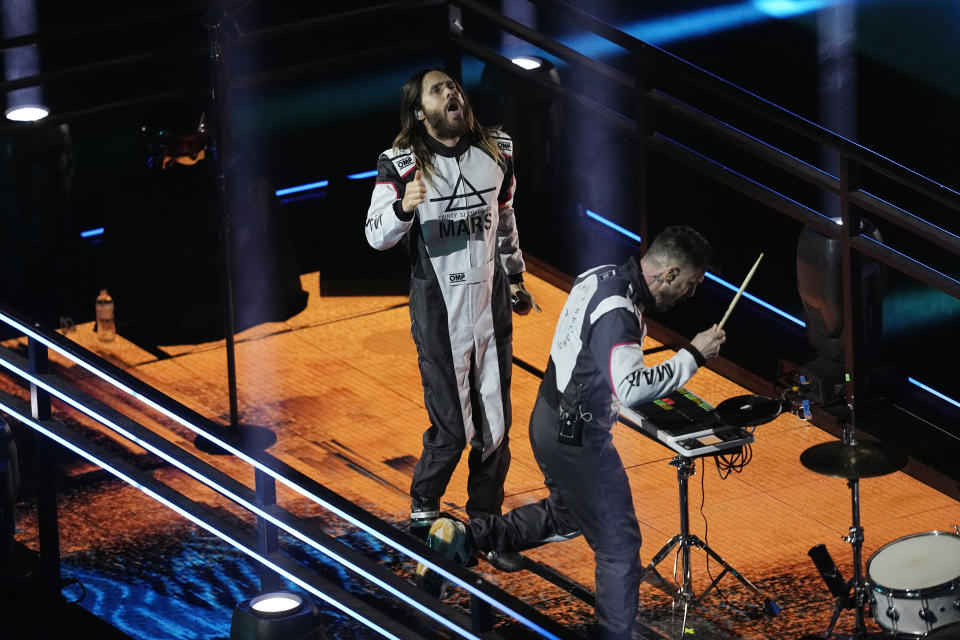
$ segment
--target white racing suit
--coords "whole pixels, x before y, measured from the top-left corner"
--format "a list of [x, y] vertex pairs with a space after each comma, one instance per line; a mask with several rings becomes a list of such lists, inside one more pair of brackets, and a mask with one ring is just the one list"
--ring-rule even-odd
[[[642, 315], [645, 306], [653, 302], [636, 262], [632, 258], [619, 268], [609, 264], [590, 270], [577, 278], [558, 321], [546, 370], [530, 420], [530, 443], [550, 493], [546, 499], [511, 510], [503, 516], [488, 516], [470, 521], [470, 536], [475, 546], [483, 551], [514, 552], [582, 534], [595, 554], [596, 608], [601, 639], [629, 639], [638, 607], [638, 590], [642, 575], [639, 554], [641, 536], [628, 478], [610, 433], [621, 405], [634, 407], [667, 395], [685, 383], [704, 362], [702, 355], [690, 345], [665, 362], [649, 368], [644, 365], [641, 346], [646, 330]], [[561, 408], [581, 417], [578, 436], [568, 429], [561, 440]]]
[[431, 139], [435, 174], [430, 180], [424, 172], [426, 199], [413, 214], [405, 214], [400, 205], [406, 187], [419, 168], [410, 149], [389, 149], [379, 157], [377, 178], [366, 220], [366, 237], [371, 246], [381, 251], [404, 241], [411, 265], [410, 305], [411, 331], [417, 347], [426, 408], [431, 425], [423, 434], [423, 451], [414, 472], [411, 491], [414, 503], [439, 502], [466, 445], [470, 444], [467, 512], [470, 516], [500, 513], [503, 497], [503, 483], [509, 465], [508, 432], [511, 421], [510, 384], [512, 364], [512, 321], [508, 282], [520, 282], [525, 268], [519, 247], [513, 208], [514, 184], [511, 140], [506, 134], [498, 133], [496, 139], [506, 162], [501, 166], [464, 136], [456, 147], [449, 148]]

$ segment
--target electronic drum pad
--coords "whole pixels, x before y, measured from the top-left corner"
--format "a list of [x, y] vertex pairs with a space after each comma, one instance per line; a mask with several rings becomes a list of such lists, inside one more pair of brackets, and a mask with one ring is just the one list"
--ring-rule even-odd
[[716, 407], [715, 412], [717, 419], [723, 424], [733, 427], [746, 427], [764, 424], [773, 420], [779, 415], [782, 409], [781, 401], [772, 398], [756, 395], [744, 395], [734, 397], [723, 401]]

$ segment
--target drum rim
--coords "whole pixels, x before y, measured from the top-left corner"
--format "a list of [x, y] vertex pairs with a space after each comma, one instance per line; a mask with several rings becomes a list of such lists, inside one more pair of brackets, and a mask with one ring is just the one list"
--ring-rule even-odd
[[955, 592], [960, 589], [960, 576], [948, 582], [933, 586], [917, 589], [897, 589], [880, 585], [868, 579], [871, 585], [871, 590], [878, 594], [890, 597], [909, 600], [917, 600], [943, 594]]
[[868, 559], [865, 570], [866, 577], [872, 591], [887, 596], [908, 599], [919, 599], [941, 591], [950, 591], [960, 589], [960, 576], [940, 584], [922, 588], [897, 588], [881, 585], [871, 578], [870, 571], [871, 564], [878, 555], [888, 547], [905, 540], [915, 537], [945, 535], [954, 537], [960, 540], [960, 534], [954, 531], [932, 530], [934, 531], [921, 532], [901, 537], [889, 542], [878, 549]]

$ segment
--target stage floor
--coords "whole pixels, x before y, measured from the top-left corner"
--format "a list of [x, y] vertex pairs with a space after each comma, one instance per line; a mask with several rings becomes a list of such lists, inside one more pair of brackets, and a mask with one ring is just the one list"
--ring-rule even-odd
[[[364, 508], [404, 528], [409, 508], [408, 486], [427, 422], [405, 297], [320, 297], [317, 273], [301, 278], [311, 300], [304, 311], [285, 322], [264, 324], [237, 334], [236, 363], [241, 422], [272, 428], [278, 439], [271, 453]], [[851, 525], [851, 494], [845, 480], [814, 474], [799, 463], [800, 454], [810, 446], [835, 439], [819, 428], [788, 414], [757, 428], [752, 460], [743, 470], [722, 480], [711, 458], [699, 460], [689, 484], [690, 525], [693, 532], [782, 607], [779, 617], [760, 616], [761, 601], [729, 575], [693, 612], [686, 637], [763, 639], [796, 638], [826, 629], [834, 604], [806, 552], [823, 542], [847, 579], [851, 576], [851, 546], [842, 540]], [[99, 474], [87, 464], [68, 463], [66, 485], [75, 487], [61, 496], [61, 540], [63, 556], [99, 557], [107, 561], [133, 539], [148, 539], [182, 530], [183, 522], [134, 490]], [[206, 417], [226, 423], [229, 416], [224, 342], [169, 347], [137, 346], [122, 338], [102, 344], [86, 323], [66, 335]], [[900, 472], [860, 481], [864, 563], [882, 546], [902, 536], [935, 530], [949, 530], [960, 521], [958, 502]], [[629, 474], [643, 537], [644, 564], [679, 530], [678, 486], [672, 450], [619, 424], [613, 437]], [[515, 365], [512, 390], [514, 424], [511, 433], [512, 464], [506, 483], [506, 509], [542, 498], [546, 493], [527, 438], [527, 423], [539, 382], [537, 376]], [[525, 281], [545, 312], [515, 319], [514, 356], [538, 368], [544, 368], [555, 323], [566, 292], [530, 274]], [[481, 561], [475, 571], [567, 624], [581, 628], [591, 617], [592, 609], [532, 573], [500, 574]], [[592, 590], [594, 562], [582, 538], [531, 550], [528, 555]], [[666, 638], [671, 622], [670, 597], [659, 588], [645, 582], [640, 593], [643, 622]], [[704, 368], [685, 386], [714, 406], [728, 398], [751, 392]], [[120, 398], [131, 416], [192, 451], [192, 434]], [[443, 508], [464, 518], [466, 463], [463, 459], [444, 498]], [[699, 594], [720, 572], [719, 565], [694, 552], [693, 585]], [[36, 549], [36, 514], [24, 504], [18, 521], [18, 541]], [[53, 357], [54, 365], [82, 389], [96, 386], [90, 375]], [[251, 475], [226, 456], [208, 456], [208, 461], [252, 485]], [[290, 494], [282, 489], [279, 504], [320, 517]], [[657, 568], [667, 578], [674, 572], [673, 552]], [[852, 628], [852, 613], [843, 612], [838, 627], [842, 631]], [[176, 472], [158, 465], [153, 471], [177, 483]], [[662, 350], [647, 359], [653, 364], [673, 353]], [[132, 456], [145, 454], [127, 443]], [[748, 340], [748, 336], [729, 335], [728, 340]], [[649, 337], [643, 348], [660, 346]]]

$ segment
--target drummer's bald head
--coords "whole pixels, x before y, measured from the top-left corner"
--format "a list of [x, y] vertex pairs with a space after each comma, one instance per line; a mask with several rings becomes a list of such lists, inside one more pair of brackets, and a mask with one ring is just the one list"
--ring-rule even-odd
[[716, 270], [719, 266], [716, 254], [712, 247], [703, 235], [691, 227], [678, 225], [668, 227], [656, 236], [644, 256], [644, 260], [651, 260], [662, 266], [693, 267], [697, 271]]

